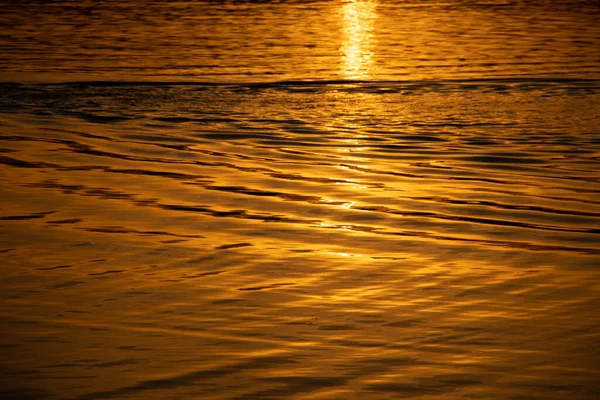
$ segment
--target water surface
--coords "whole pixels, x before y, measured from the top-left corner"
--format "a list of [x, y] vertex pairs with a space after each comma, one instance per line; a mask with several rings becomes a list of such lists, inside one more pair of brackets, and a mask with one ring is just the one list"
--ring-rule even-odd
[[86, 3], [11, 2], [1, 18], [7, 27], [1, 42], [6, 55], [0, 66], [0, 234], [2, 323], [0, 375], [2, 398], [29, 399], [395, 399], [596, 399], [599, 391], [598, 349], [600, 260], [600, 113], [599, 38], [595, 2], [517, 2], [476, 4], [471, 2], [214, 2]]

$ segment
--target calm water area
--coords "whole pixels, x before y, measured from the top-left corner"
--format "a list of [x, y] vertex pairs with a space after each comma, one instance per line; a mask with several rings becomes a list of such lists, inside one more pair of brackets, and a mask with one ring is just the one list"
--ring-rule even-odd
[[27, 1], [0, 1], [0, 398], [5, 399], [293, 399], [406, 399], [591, 400], [600, 398], [600, 3], [596, 1], [341, 1]]

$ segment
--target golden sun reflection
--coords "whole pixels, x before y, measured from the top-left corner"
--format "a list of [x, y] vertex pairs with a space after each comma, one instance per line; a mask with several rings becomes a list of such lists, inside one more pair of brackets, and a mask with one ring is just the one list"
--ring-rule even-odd
[[371, 0], [353, 0], [344, 3], [342, 7], [342, 13], [343, 17], [345, 38], [341, 49], [343, 73], [346, 79], [364, 79], [372, 76], [373, 62], [373, 32], [374, 23], [377, 17], [376, 10], [377, 1]]

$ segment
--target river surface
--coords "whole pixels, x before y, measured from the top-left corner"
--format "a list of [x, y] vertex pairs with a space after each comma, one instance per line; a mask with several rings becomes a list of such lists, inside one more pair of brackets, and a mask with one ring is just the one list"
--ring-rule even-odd
[[411, 1], [213, 2], [191, 1], [43, 1], [3, 2], [0, 71], [0, 391], [2, 399], [497, 399], [501, 400], [598, 399], [600, 385], [600, 5], [593, 1]]

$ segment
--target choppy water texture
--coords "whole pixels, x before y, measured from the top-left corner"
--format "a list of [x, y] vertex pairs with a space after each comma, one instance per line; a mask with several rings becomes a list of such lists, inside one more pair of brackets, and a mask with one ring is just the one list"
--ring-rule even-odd
[[600, 390], [599, 341], [600, 239], [600, 96], [598, 8], [595, 2], [509, 2], [501, 4], [393, 2], [150, 2], [148, 6], [82, 2], [11, 2], [0, 20], [12, 28], [3, 32], [0, 95], [0, 317], [0, 393], [3, 399], [515, 399], [597, 399]]
[[340, 1], [165, 1], [67, 0], [53, 1], [33, 0], [5, 1], [0, 15], [2, 50], [0, 61], [0, 78], [36, 81], [88, 79], [106, 80], [198, 80], [247, 82], [298, 79], [433, 79], [532, 76], [600, 76], [600, 6], [596, 0], [556, 0]]

